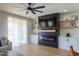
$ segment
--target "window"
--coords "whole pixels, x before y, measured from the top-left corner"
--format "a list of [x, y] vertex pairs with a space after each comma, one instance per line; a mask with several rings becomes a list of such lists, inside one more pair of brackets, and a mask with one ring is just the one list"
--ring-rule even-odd
[[11, 42], [12, 40], [12, 45], [14, 46], [18, 46], [18, 45], [27, 43], [28, 42], [27, 39], [27, 21], [22, 19], [15, 18], [11, 17], [8, 17], [8, 38]]

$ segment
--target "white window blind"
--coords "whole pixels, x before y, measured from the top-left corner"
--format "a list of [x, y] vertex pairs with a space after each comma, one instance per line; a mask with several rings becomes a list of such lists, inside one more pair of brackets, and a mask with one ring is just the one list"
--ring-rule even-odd
[[12, 45], [15, 46], [16, 46], [27, 43], [28, 42], [27, 39], [27, 21], [23, 19], [14, 18], [12, 17], [8, 17], [8, 38], [11, 42], [12, 40]]

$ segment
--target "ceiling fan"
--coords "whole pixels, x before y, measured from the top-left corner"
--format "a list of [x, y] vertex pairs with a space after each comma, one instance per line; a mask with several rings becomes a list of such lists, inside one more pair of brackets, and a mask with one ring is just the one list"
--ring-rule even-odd
[[25, 10], [21, 10], [18, 12], [22, 11], [26, 11], [26, 14], [28, 14], [30, 10], [33, 14], [37, 14], [35, 13], [38, 12], [42, 13], [44, 12], [36, 9], [46, 8], [45, 7], [45, 6], [33, 7], [35, 4], [36, 3], [28, 3], [28, 8], [26, 4], [27, 3], [23, 4], [25, 8]]

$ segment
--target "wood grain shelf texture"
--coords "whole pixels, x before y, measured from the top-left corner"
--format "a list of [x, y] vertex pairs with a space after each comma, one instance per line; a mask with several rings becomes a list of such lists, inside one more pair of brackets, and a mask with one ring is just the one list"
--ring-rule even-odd
[[56, 30], [39, 30], [39, 32], [56, 32]]
[[79, 21], [79, 20], [62, 20], [64, 21], [60, 21], [60, 23], [70, 22]]
[[79, 27], [69, 26], [67, 26], [60, 29], [72, 29], [79, 28]]
[[[59, 29], [72, 29], [79, 28], [78, 26], [74, 27], [76, 26], [65, 26], [62, 28]], [[61, 23], [72, 22], [79, 21], [79, 20], [74, 20], [76, 19], [72, 20], [65, 20], [59, 22]]]

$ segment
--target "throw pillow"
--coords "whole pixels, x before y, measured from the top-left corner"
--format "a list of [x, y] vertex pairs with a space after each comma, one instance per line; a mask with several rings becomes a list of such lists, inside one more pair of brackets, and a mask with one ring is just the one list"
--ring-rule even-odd
[[2, 47], [2, 44], [0, 39], [0, 47]]

